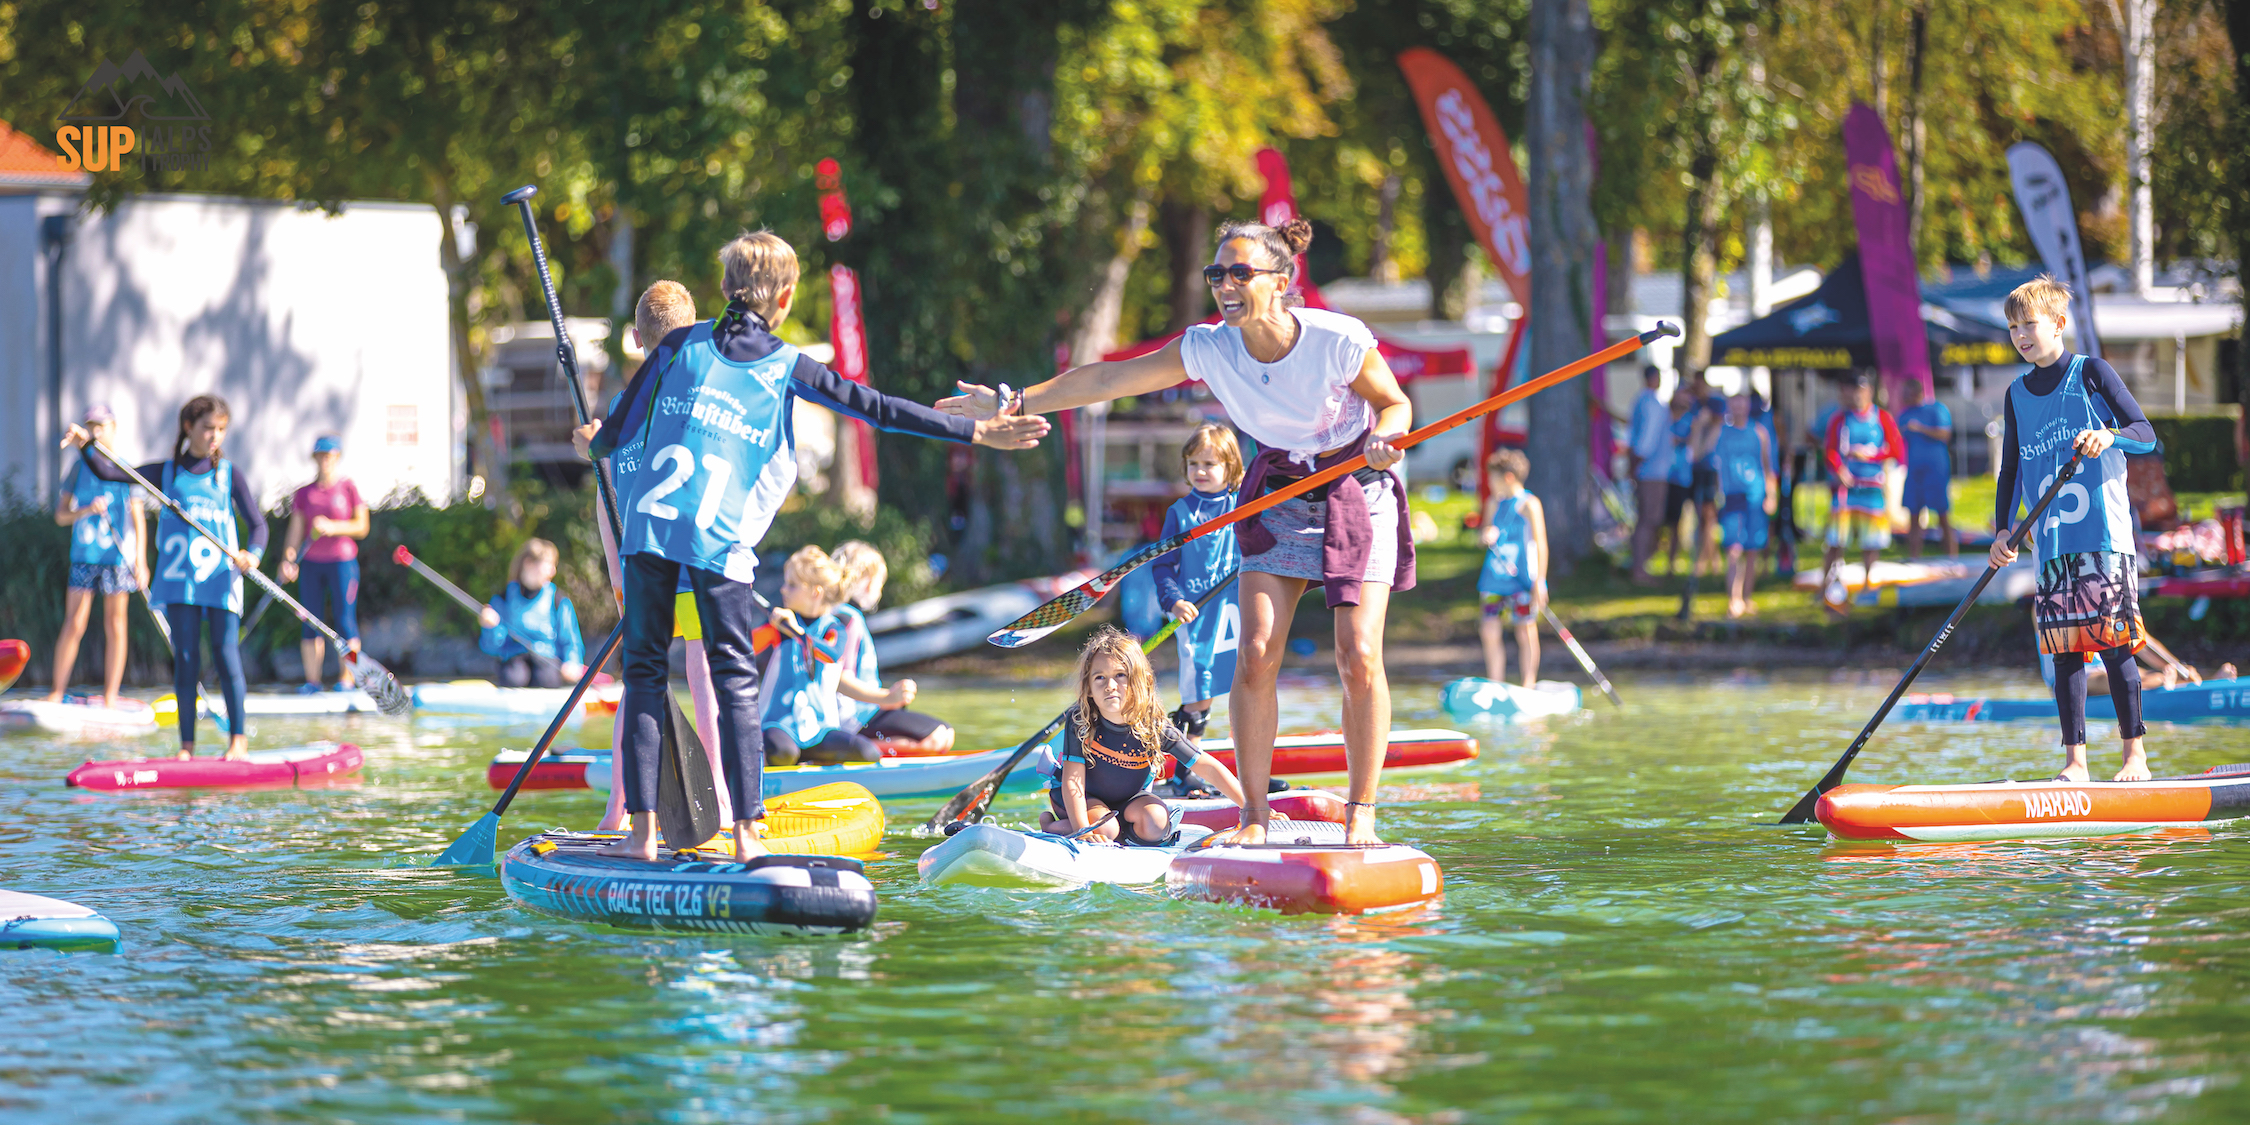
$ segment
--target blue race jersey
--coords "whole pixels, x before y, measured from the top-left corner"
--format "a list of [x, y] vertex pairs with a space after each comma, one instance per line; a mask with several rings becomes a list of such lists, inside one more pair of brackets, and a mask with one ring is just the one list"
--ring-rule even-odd
[[1950, 477], [1951, 461], [1948, 444], [1906, 428], [1912, 423], [1951, 431], [1952, 417], [1949, 409], [1944, 403], [1933, 400], [1899, 412], [1897, 418], [1907, 450], [1906, 464], [1911, 475], [1933, 474], [1940, 477]]
[[73, 469], [64, 486], [78, 508], [87, 508], [99, 497], [108, 497], [108, 508], [105, 514], [83, 516], [72, 525], [69, 558], [72, 563], [111, 566], [127, 564], [122, 541], [127, 532], [135, 486], [128, 483], [105, 481], [96, 476], [83, 459]]
[[1691, 411], [1670, 423], [1673, 450], [1672, 459], [1667, 479], [1669, 483], [1685, 487], [1693, 485], [1693, 472], [1695, 465], [1689, 443], [1697, 416], [1697, 412]]
[[480, 631], [479, 646], [483, 652], [504, 660], [528, 651], [517, 637], [533, 642], [529, 651], [559, 663], [582, 664], [585, 656], [582, 635], [572, 602], [560, 593], [555, 582], [548, 582], [535, 593], [528, 594], [513, 580], [487, 604], [500, 615], [501, 625]]
[[1513, 496], [1495, 497], [1491, 525], [1499, 534], [1488, 548], [1477, 586], [1480, 595], [1507, 595], [1531, 590], [1534, 584], [1530, 570], [1531, 536], [1528, 522], [1521, 510], [1521, 499], [1533, 495], [1527, 490], [1520, 490]]
[[646, 462], [630, 475], [616, 473], [626, 527], [620, 547], [622, 554], [648, 553], [745, 583], [754, 577], [755, 549], [796, 480], [795, 457], [774, 455], [791, 447], [788, 385], [799, 351], [786, 343], [754, 362], [740, 363], [724, 357], [713, 343], [711, 322], [693, 325], [683, 346], [659, 373], [642, 434], [620, 436], [620, 446], [638, 439], [646, 450]]
[[1767, 463], [1761, 431], [1754, 426], [1737, 427], [1730, 424], [1720, 427], [1713, 450], [1719, 464], [1721, 494], [1729, 497], [1743, 496], [1754, 506], [1762, 505], [1765, 499]]
[[[2126, 454], [2153, 452], [2154, 444], [2121, 438], [2090, 464], [2082, 461], [2072, 480], [2058, 491], [2034, 533], [2038, 562], [2048, 562], [2064, 554], [2136, 551], [2126, 480]], [[2026, 511], [2052, 486], [2063, 465], [2072, 457], [2076, 436], [2085, 429], [2115, 427], [2118, 421], [2105, 403], [2088, 391], [2082, 372], [2087, 357], [2073, 354], [2061, 385], [2045, 396], [2028, 392], [2022, 375], [2009, 387], [2008, 400], [2016, 421], [2020, 460], [2015, 501]]]
[[843, 624], [833, 611], [805, 624], [804, 637], [784, 640], [776, 646], [761, 687], [761, 727], [785, 732], [801, 749], [815, 745], [828, 733], [842, 728], [847, 702], [837, 691], [845, 640]]
[[[158, 563], [150, 584], [149, 601], [165, 605], [194, 605], [221, 609], [238, 614], [243, 611], [242, 580], [220, 547], [189, 527], [167, 508], [160, 515], [157, 531]], [[169, 460], [162, 463], [160, 487], [196, 521], [222, 540], [227, 550], [240, 549], [232, 495], [234, 467], [231, 461], [219, 460], [208, 472], [188, 473]]]

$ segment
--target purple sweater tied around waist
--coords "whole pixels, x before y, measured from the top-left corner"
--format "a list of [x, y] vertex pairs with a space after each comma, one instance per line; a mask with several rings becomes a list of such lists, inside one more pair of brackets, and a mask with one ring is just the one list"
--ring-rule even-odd
[[[1366, 494], [1357, 479], [1349, 474], [1328, 485], [1322, 554], [1323, 586], [1328, 608], [1360, 605], [1362, 587], [1375, 533]], [[1364, 453], [1369, 435], [1364, 432], [1351, 445], [1315, 459], [1310, 472], [1298, 472], [1284, 450], [1263, 447], [1246, 468], [1237, 506]], [[1415, 561], [1405, 486], [1395, 473], [1384, 474], [1396, 500], [1397, 564], [1391, 588], [1394, 593], [1409, 590], [1415, 585]], [[1277, 538], [1264, 526], [1263, 515], [1242, 520], [1237, 526], [1237, 543], [1245, 558], [1274, 549]]]

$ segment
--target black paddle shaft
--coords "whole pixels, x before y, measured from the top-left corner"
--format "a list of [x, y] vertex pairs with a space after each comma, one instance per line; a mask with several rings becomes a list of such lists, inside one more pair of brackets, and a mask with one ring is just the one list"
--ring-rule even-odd
[[[1999, 570], [1997, 566], [1989, 566], [1949, 616], [1935, 637], [1916, 659], [1846, 751], [1816, 785], [1801, 798], [1782, 818], [1780, 823], [1787, 825], [1803, 824], [1812, 818], [1820, 796], [1841, 784], [1850, 765], [1907, 690], [1945, 642]], [[2059, 471], [2055, 480], [2010, 536], [2007, 546], [2018, 552], [2045, 510], [2065, 483], [2074, 476], [2080, 459], [2075, 454]]]
[[[556, 354], [570, 388], [578, 426], [588, 425], [592, 419], [575, 357], [575, 349], [568, 333], [548, 264], [531, 201], [539, 189], [534, 185], [526, 185], [504, 195], [503, 201], [518, 206], [546, 303], [556, 344]], [[604, 465], [598, 459], [593, 466], [598, 492], [615, 534], [622, 545], [624, 531], [614, 490]]]
[[573, 688], [564, 706], [560, 709], [496, 803], [492, 811], [495, 817], [502, 816], [538, 762], [549, 749], [593, 682], [595, 672], [605, 664], [621, 644], [624, 628], [622, 616], [597, 651]]

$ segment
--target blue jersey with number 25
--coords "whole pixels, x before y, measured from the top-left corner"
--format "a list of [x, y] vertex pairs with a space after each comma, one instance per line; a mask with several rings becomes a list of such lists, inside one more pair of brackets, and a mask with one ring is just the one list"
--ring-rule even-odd
[[711, 321], [696, 324], [683, 347], [659, 375], [641, 441], [642, 463], [637, 472], [617, 474], [619, 490], [626, 506], [622, 554], [647, 553], [742, 581], [750, 581], [757, 560], [753, 550], [796, 481], [795, 457], [774, 455], [789, 447], [789, 380], [800, 352], [786, 343], [754, 363], [742, 364], [725, 359], [714, 345]]

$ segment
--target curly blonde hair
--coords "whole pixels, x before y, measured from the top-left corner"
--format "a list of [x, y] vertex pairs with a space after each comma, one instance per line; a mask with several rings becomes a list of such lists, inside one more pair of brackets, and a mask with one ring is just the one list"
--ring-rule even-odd
[[863, 610], [872, 610], [880, 601], [888, 577], [887, 562], [877, 548], [862, 540], [850, 540], [839, 545], [831, 555], [832, 560], [845, 572], [845, 598]]
[[1157, 693], [1153, 669], [1136, 639], [1112, 626], [1103, 626], [1092, 635], [1082, 650], [1077, 665], [1077, 706], [1076, 729], [1082, 743], [1092, 741], [1096, 718], [1102, 714], [1093, 696], [1092, 678], [1095, 661], [1105, 657], [1116, 660], [1125, 669], [1128, 688], [1124, 706], [1124, 722], [1147, 749], [1159, 749], [1169, 722]]

